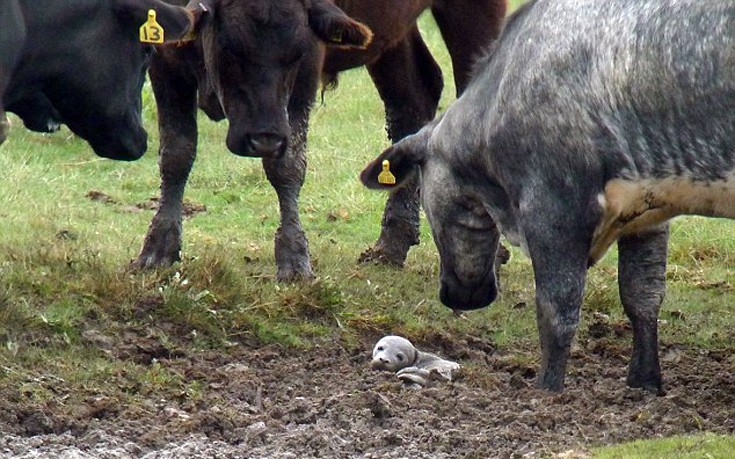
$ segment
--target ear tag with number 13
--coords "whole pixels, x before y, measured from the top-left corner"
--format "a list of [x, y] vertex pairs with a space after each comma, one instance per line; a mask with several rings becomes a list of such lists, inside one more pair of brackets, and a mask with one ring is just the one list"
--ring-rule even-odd
[[159, 44], [164, 42], [164, 29], [156, 20], [156, 14], [155, 10], [151, 9], [148, 12], [148, 16], [147, 20], [140, 28], [139, 34], [141, 43], [150, 43]]

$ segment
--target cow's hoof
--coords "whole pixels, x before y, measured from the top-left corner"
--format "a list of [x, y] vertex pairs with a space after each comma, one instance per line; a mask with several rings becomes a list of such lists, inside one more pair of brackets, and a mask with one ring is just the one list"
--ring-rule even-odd
[[160, 245], [146, 243], [140, 253], [137, 259], [133, 260], [129, 265], [129, 269], [134, 270], [141, 270], [170, 267], [175, 263], [181, 261], [179, 245], [164, 244]]
[[157, 214], [153, 219], [144, 240], [143, 245], [138, 258], [130, 263], [130, 268], [139, 270], [156, 268], [161, 267], [169, 267], [175, 263], [181, 261], [181, 225], [180, 221], [172, 221], [167, 219], [161, 218]]
[[497, 250], [495, 260], [496, 267], [508, 263], [511, 257], [511, 253], [509, 249], [504, 246], [505, 245], [500, 244]]
[[562, 384], [550, 384], [541, 382], [537, 382], [536, 386], [537, 388], [551, 392], [555, 392], [560, 393], [564, 391], [564, 385]]
[[162, 257], [154, 255], [149, 255], [142, 254], [136, 259], [131, 261], [128, 266], [128, 270], [135, 271], [147, 270], [149, 269], [170, 267], [176, 262], [180, 261], [179, 257], [174, 258], [172, 257]]
[[536, 383], [537, 388], [551, 392], [563, 392], [565, 385], [565, 373], [564, 369], [558, 370], [546, 370], [540, 369]]
[[639, 388], [647, 391], [658, 396], [662, 396], [666, 395], [666, 391], [663, 388], [661, 381], [654, 378], [640, 378], [630, 375], [629, 375], [626, 381], [627, 385], [632, 388]]
[[310, 266], [307, 263], [307, 266], [296, 266], [292, 265], [283, 267], [279, 266], [277, 270], [276, 280], [279, 282], [299, 282], [313, 280], [315, 276]]
[[369, 248], [360, 255], [358, 259], [358, 263], [374, 263], [383, 264], [391, 266], [402, 267], [407, 257], [407, 253], [408, 249], [403, 250], [394, 248], [390, 251], [385, 245], [378, 243], [373, 247]]

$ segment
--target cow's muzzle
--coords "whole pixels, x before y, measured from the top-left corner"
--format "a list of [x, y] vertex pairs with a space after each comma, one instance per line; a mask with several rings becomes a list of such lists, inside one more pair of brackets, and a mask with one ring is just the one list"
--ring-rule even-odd
[[143, 156], [147, 148], [147, 134], [144, 130], [140, 129], [123, 136], [112, 136], [108, 138], [98, 139], [89, 139], [90, 145], [98, 156], [120, 161], [133, 161], [138, 159]]
[[494, 270], [492, 270], [482, 282], [474, 283], [470, 285], [463, 283], [452, 273], [442, 273], [439, 293], [441, 302], [448, 307], [454, 310], [470, 310], [479, 309], [487, 306], [493, 302], [496, 298], [498, 293], [496, 280]]
[[285, 143], [286, 139], [276, 134], [264, 133], [257, 134], [254, 134], [249, 136], [250, 147], [259, 154], [264, 155], [269, 155], [280, 150]]
[[228, 135], [226, 143], [229, 150], [235, 154], [240, 156], [257, 157], [280, 157], [285, 153], [288, 143], [288, 138], [281, 134], [270, 132], [255, 133], [249, 134], [238, 137]]

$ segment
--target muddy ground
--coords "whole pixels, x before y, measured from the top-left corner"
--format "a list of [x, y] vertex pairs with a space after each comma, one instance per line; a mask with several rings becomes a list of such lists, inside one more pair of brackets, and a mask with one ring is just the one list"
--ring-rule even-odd
[[[357, 345], [324, 344], [309, 352], [241, 345], [226, 353], [204, 352], [186, 355], [165, 349], [157, 342], [116, 342], [116, 356], [163, 366], [201, 384], [201, 393], [164, 398], [136, 387], [140, 402], [129, 406], [117, 402], [113, 391], [90, 390], [85, 402], [68, 407], [65, 381], [40, 381], [59, 394], [55, 402], [37, 405], [18, 387], [0, 387], [0, 457], [5, 458], [301, 458], [486, 458], [584, 457], [590, 447], [628, 440], [700, 432], [735, 433], [735, 360], [730, 352], [672, 347], [662, 348], [667, 395], [659, 397], [624, 386], [628, 336], [612, 336], [617, 332], [604, 324], [594, 324], [578, 339], [570, 365], [566, 392], [552, 395], [534, 388], [536, 363], [520, 364], [519, 354], [499, 351], [491, 343], [474, 338], [439, 335], [426, 338], [418, 347], [459, 361], [464, 365], [457, 380], [417, 390], [402, 385], [393, 375], [368, 369], [374, 336]], [[123, 384], [120, 376], [110, 384]], [[531, 348], [525, 354], [537, 355]]]

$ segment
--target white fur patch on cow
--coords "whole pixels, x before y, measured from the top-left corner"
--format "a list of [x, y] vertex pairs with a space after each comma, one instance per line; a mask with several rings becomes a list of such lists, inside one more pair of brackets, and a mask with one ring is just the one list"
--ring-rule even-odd
[[598, 195], [598, 200], [603, 210], [603, 216], [594, 233], [590, 255], [590, 262], [596, 262], [604, 255], [612, 243], [616, 241], [621, 235], [637, 233], [676, 216], [688, 214], [715, 217], [735, 218], [735, 176], [731, 175], [727, 179], [714, 181], [696, 181], [686, 177], [672, 177], [661, 179], [630, 180], [622, 179], [614, 179], [607, 182], [603, 194]]

